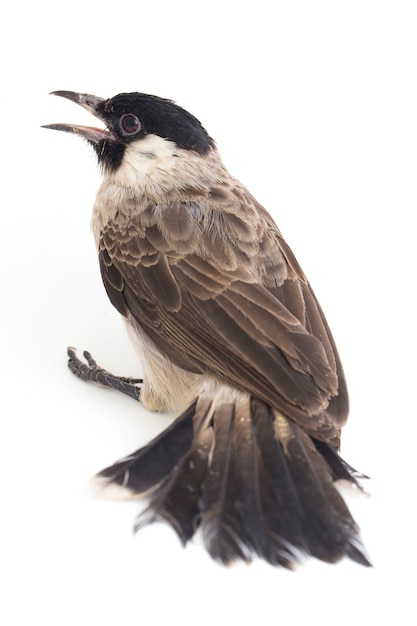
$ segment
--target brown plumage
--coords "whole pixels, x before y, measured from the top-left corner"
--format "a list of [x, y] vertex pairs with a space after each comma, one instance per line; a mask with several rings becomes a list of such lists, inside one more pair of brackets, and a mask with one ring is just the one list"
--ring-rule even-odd
[[[164, 351], [176, 365], [201, 373], [207, 372], [252, 393], [297, 422], [316, 437], [337, 440], [340, 428], [348, 414], [342, 413], [336, 421], [328, 411], [329, 400], [338, 395], [338, 381], [344, 375], [336, 365], [337, 353], [333, 340], [326, 327], [314, 297], [295, 261], [290, 265], [280, 244], [281, 236], [275, 225], [258, 218], [258, 228], [252, 225], [253, 234], [239, 241], [234, 214], [229, 224], [229, 213], [216, 211], [208, 203], [203, 214], [195, 200], [191, 206], [186, 202], [149, 208], [136, 216], [123, 238], [119, 239], [120, 226], [113, 221], [100, 233], [99, 252], [103, 280], [110, 299], [124, 317], [132, 316], [158, 346], [163, 343]], [[252, 199], [240, 188], [239, 200], [232, 207], [241, 214]], [[187, 221], [183, 237], [170, 227], [182, 212]], [[268, 255], [262, 253], [262, 239], [268, 237], [274, 240]], [[226, 242], [224, 232], [234, 232], [233, 244]], [[264, 272], [266, 262], [275, 266], [274, 274]], [[265, 286], [264, 275], [270, 283], [273, 276], [274, 288]], [[273, 293], [278, 288], [286, 306]]]
[[[332, 562], [346, 555], [363, 564], [369, 564], [360, 547], [357, 527], [333, 482], [342, 477], [356, 483], [352, 470], [338, 455], [340, 432], [348, 416], [348, 397], [341, 363], [328, 325], [307, 280], [273, 220], [244, 187], [227, 172], [213, 143], [197, 120], [172, 103], [141, 94], [123, 94], [107, 101], [81, 94], [58, 92], [88, 108], [106, 122], [108, 131], [98, 131], [95, 142], [93, 130], [76, 130], [94, 144], [105, 176], [94, 210], [93, 221], [103, 282], [111, 302], [125, 318], [142, 357], [145, 378], [140, 398], [147, 408], [176, 411], [179, 416], [154, 442], [98, 474], [104, 484], [119, 485], [126, 495], [148, 495], [149, 506], [135, 527], [162, 517], [171, 523], [185, 543], [200, 527], [211, 556], [224, 562], [257, 554], [271, 563], [291, 567], [301, 552]], [[82, 369], [72, 352], [71, 365], [79, 375]], [[74, 127], [54, 126], [59, 129], [74, 131]]]

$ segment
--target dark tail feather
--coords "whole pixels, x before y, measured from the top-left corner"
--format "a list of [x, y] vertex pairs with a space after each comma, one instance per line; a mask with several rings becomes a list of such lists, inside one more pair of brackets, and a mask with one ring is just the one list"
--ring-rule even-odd
[[240, 534], [251, 551], [273, 564], [291, 567], [297, 559], [296, 550], [285, 534], [286, 518], [289, 526], [294, 521], [276, 499], [268, 473], [267, 459], [265, 458], [266, 446], [262, 445], [264, 435], [273, 444], [273, 432], [262, 431], [256, 410], [258, 406], [265, 412], [269, 410], [265, 404], [252, 402], [249, 396], [243, 396], [235, 403], [236, 421], [233, 440], [233, 458], [235, 490], [234, 503], [235, 524], [244, 530]]
[[263, 403], [240, 393], [234, 402], [217, 405], [212, 400], [198, 399], [167, 429], [148, 445], [100, 473], [99, 480], [127, 489], [131, 495], [149, 495], [149, 506], [138, 519], [135, 528], [162, 518], [174, 527], [184, 544], [191, 538], [197, 527], [201, 528], [208, 551], [214, 559], [227, 563], [238, 559], [249, 560], [254, 553], [272, 563], [292, 568], [300, 553], [306, 553], [328, 562], [334, 562], [346, 555], [364, 565], [370, 564], [364, 555], [357, 527], [333, 481], [342, 478], [357, 484], [355, 473], [328, 444], [313, 440], [295, 424]]
[[234, 403], [220, 405], [213, 413], [212, 425], [214, 438], [214, 444], [211, 463], [205, 480], [202, 484], [202, 496], [199, 502], [201, 526], [205, 543], [210, 554], [215, 559], [227, 563], [231, 562], [237, 559], [250, 560], [250, 540], [241, 522], [236, 508], [238, 481], [238, 470], [234, 460], [235, 449], [236, 407]]
[[172, 469], [184, 456], [192, 446], [193, 440], [193, 422], [197, 401], [194, 401], [180, 417], [164, 431], [147, 445], [100, 472], [97, 477], [99, 483], [105, 485], [114, 485], [130, 491], [132, 495], [147, 493], [168, 477]]
[[208, 423], [211, 417], [211, 403], [199, 400], [195, 406], [195, 414], [187, 417], [194, 426], [194, 437], [192, 443], [175, 465], [171, 465], [164, 480], [152, 494], [147, 508], [137, 519], [135, 525], [135, 531], [152, 522], [162, 519], [171, 524], [184, 544], [192, 537], [196, 529], [199, 511], [198, 504], [201, 494], [201, 486], [207, 475], [208, 458], [212, 445], [212, 431]]
[[363, 490], [362, 486], [357, 479], [368, 479], [369, 476], [359, 472], [352, 467], [342, 459], [331, 445], [319, 440], [313, 439], [315, 446], [321, 455], [326, 461], [332, 472], [332, 476], [334, 480], [339, 480], [343, 479], [351, 482], [360, 489]]
[[334, 486], [331, 469], [314, 445], [310, 437], [298, 428], [294, 423], [280, 415], [276, 415], [274, 419], [275, 442], [283, 448], [288, 469], [294, 488], [293, 497], [298, 500], [299, 508], [300, 547], [313, 556], [328, 562], [336, 562], [345, 555], [365, 565], [370, 564], [362, 552], [363, 548], [360, 541], [358, 529], [343, 499]]

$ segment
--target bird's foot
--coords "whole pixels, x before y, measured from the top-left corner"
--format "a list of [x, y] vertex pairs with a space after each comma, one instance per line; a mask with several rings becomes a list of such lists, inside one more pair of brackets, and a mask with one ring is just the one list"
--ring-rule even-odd
[[139, 379], [117, 376], [98, 366], [91, 354], [87, 351], [82, 352], [86, 362], [86, 364], [77, 357], [75, 348], [69, 347], [67, 353], [69, 358], [68, 362], [68, 366], [72, 373], [83, 381], [93, 382], [118, 391], [127, 395], [136, 400], [140, 400], [141, 387], [143, 380]]

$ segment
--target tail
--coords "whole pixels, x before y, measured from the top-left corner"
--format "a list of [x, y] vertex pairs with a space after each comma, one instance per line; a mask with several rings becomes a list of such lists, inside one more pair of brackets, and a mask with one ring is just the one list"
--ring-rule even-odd
[[167, 429], [146, 446], [101, 472], [97, 477], [109, 488], [118, 487], [128, 491], [129, 496], [148, 495], [149, 506], [137, 519], [135, 530], [158, 519], [169, 521], [185, 544], [200, 527], [208, 551], [213, 558], [226, 564], [240, 558], [249, 561], [254, 553], [273, 564], [292, 568], [303, 552], [327, 562], [336, 562], [345, 555], [364, 565], [370, 564], [363, 552], [357, 527], [344, 501], [334, 486], [334, 481], [341, 478], [356, 482], [353, 471], [328, 444], [313, 440], [295, 424], [262, 402], [239, 393], [234, 401], [217, 406], [213, 400], [199, 398]]

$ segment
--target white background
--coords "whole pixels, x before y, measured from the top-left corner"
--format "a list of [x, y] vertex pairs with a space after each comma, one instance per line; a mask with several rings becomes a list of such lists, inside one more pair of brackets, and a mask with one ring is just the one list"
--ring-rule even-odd
[[[2, 348], [1, 471], [1, 623], [9, 625], [38, 623], [42, 625], [171, 623], [194, 624], [365, 624], [381, 620], [402, 625], [415, 624], [416, 495], [415, 466], [416, 403], [415, 398], [415, 233], [417, 142], [417, 59], [415, 3], [397, 0], [210, 2], [71, 2], [68, 6], [40, 1], [2, 9], [1, 153], [2, 157], [1, 249]], [[328, 317], [342, 355], [350, 387], [352, 414], [344, 435], [342, 453], [349, 463], [373, 477], [366, 485], [371, 497], [348, 497], [374, 565], [370, 570], [345, 560], [335, 567], [310, 560], [293, 573], [259, 562], [224, 569], [210, 560], [197, 539], [183, 551], [173, 531], [161, 523], [143, 530], [135, 538], [131, 531], [138, 504], [98, 501], [89, 487], [90, 475], [140, 446], [168, 424], [168, 417], [149, 414], [127, 398], [81, 383], [67, 372], [66, 345], [90, 349], [100, 364], [119, 374], [140, 375], [140, 369], [117, 313], [110, 306], [101, 284], [89, 222], [100, 175], [90, 148], [74, 137], [38, 128], [42, 124], [57, 122], [93, 123], [88, 114], [71, 103], [46, 94], [60, 88], [110, 97], [121, 91], [142, 91], [174, 99], [198, 117], [216, 140], [229, 170], [244, 182], [273, 215], [308, 276]]]

